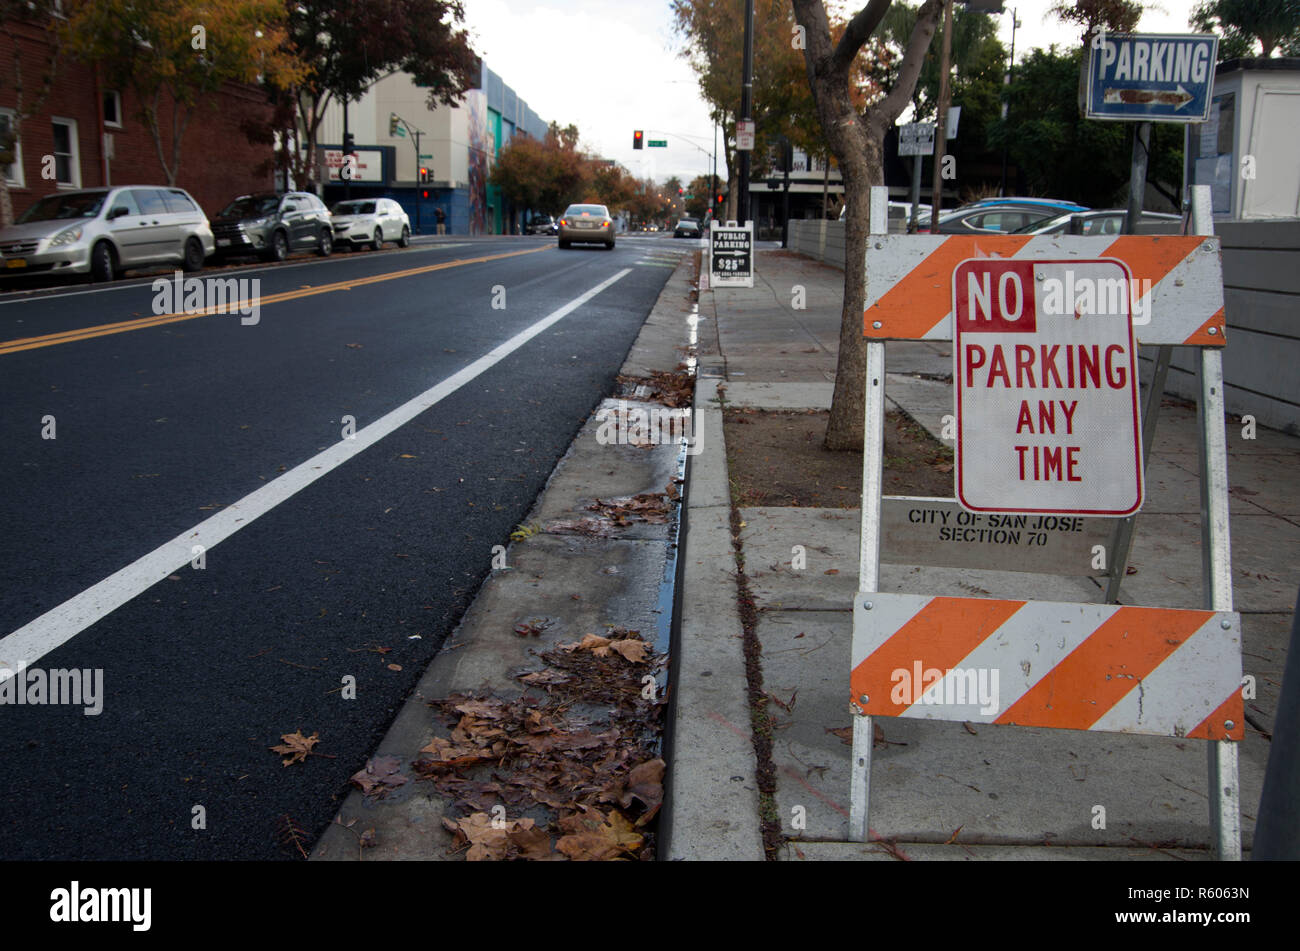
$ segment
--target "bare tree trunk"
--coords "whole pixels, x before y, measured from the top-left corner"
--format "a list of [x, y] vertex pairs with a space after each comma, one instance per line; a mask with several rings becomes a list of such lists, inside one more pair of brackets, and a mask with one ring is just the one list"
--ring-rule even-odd
[[919, 10], [917, 23], [906, 47], [898, 79], [886, 97], [861, 116], [855, 111], [849, 89], [853, 60], [880, 24], [891, 0], [871, 0], [851, 19], [838, 43], [832, 43], [827, 15], [822, 0], [792, 0], [796, 19], [806, 30], [805, 62], [824, 138], [837, 159], [845, 187], [846, 215], [844, 289], [838, 357], [831, 411], [824, 444], [830, 450], [859, 450], [863, 445], [865, 389], [865, 345], [863, 321], [866, 282], [865, 263], [871, 186], [883, 184], [883, 142], [885, 133], [908, 103], [941, 9], [941, 0], [927, 0]]

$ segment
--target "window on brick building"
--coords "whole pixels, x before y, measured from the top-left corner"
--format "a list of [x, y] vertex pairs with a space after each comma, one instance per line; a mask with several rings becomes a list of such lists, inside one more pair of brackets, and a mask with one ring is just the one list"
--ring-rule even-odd
[[[13, 160], [6, 164], [0, 165], [0, 170], [10, 187], [23, 187], [25, 183], [23, 172], [21, 142], [15, 141], [12, 146]], [[13, 109], [0, 109], [0, 144], [7, 143], [9, 135], [13, 126]]]
[[70, 119], [52, 118], [53, 148], [55, 179], [60, 185], [79, 187], [81, 183], [77, 142], [77, 125], [75, 120]]
[[117, 91], [108, 91], [104, 93], [103, 103], [104, 125], [111, 128], [122, 128], [122, 120], [121, 97]]

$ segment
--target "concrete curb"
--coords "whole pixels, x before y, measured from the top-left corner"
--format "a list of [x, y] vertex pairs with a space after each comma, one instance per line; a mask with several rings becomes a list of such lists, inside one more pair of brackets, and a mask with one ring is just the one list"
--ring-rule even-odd
[[680, 633], [675, 654], [671, 719], [672, 744], [663, 833], [666, 840], [665, 856], [672, 860], [764, 860], [754, 748], [751, 733], [742, 625], [737, 608], [730, 520], [730, 499], [721, 408], [716, 401], [718, 379], [699, 379], [696, 388], [694, 413], [701, 452], [691, 460], [685, 519], [684, 578], [680, 602]]

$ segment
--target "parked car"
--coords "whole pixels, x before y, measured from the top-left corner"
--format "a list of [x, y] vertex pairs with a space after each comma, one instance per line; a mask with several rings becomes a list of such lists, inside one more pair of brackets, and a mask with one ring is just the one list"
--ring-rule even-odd
[[[1026, 225], [1014, 233], [1025, 234], [1070, 234], [1072, 220], [1076, 217], [1081, 219], [1082, 229], [1080, 233], [1085, 236], [1100, 235], [1120, 235], [1123, 231], [1126, 209], [1106, 209], [1068, 213]], [[1143, 212], [1141, 218], [1142, 223], [1158, 222], [1170, 227], [1180, 225], [1182, 220], [1180, 215], [1163, 213]]]
[[24, 212], [13, 225], [0, 230], [0, 249], [4, 277], [38, 273], [91, 274], [96, 281], [112, 280], [128, 268], [179, 262], [187, 272], [198, 270], [214, 249], [214, 237], [207, 218], [186, 190], [168, 187], [129, 186], [60, 192], [42, 198]]
[[329, 210], [314, 194], [300, 192], [291, 192], [281, 195], [266, 193], [241, 196], [235, 199], [212, 220], [217, 256], [222, 258], [240, 255], [258, 255], [268, 260], [282, 261], [295, 250], [314, 249], [322, 256], [329, 256], [334, 246], [333, 226]]
[[678, 220], [674, 228], [673, 234], [674, 238], [698, 238], [701, 234], [699, 224], [696, 220], [688, 218], [683, 218]]
[[[945, 234], [1003, 234], [1017, 231], [1032, 224], [1045, 221], [1065, 213], [1076, 213], [1089, 210], [1085, 206], [1043, 199], [993, 199], [981, 201], [941, 213], [939, 220], [939, 232]], [[929, 222], [923, 222], [922, 232], [929, 232]]]
[[615, 225], [605, 205], [592, 204], [575, 204], [569, 206], [561, 217], [558, 232], [558, 244], [561, 249], [569, 248], [572, 242], [587, 243], [603, 243], [607, 249], [613, 249], [615, 245]]
[[[911, 202], [888, 201], [888, 232], [893, 233], [906, 233], [911, 214]], [[918, 228], [927, 227], [931, 214], [931, 208], [929, 204], [918, 203]], [[839, 220], [844, 221], [847, 215], [847, 204], [840, 209]]]
[[385, 241], [394, 241], [402, 248], [409, 246], [411, 229], [408, 215], [395, 200], [384, 198], [351, 199], [336, 203], [331, 210], [335, 242], [346, 244], [352, 247], [370, 246], [372, 250], [379, 250]]
[[559, 228], [558, 222], [550, 215], [534, 215], [527, 225], [527, 233], [531, 235], [545, 234], [546, 235], [554, 235], [558, 234]]

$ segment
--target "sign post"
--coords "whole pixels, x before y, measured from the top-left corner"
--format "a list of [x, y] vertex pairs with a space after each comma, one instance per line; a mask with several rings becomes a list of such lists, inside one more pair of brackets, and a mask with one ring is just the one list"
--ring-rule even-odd
[[934, 154], [934, 123], [907, 123], [900, 129], [899, 157], [913, 156], [913, 166], [911, 190], [911, 207], [908, 230], [913, 233], [917, 224], [923, 162], [923, 156]]
[[713, 287], [743, 287], [752, 288], [754, 284], [753, 257], [753, 221], [738, 226], [733, 223], [721, 225], [714, 219], [710, 223], [709, 257], [710, 265], [710, 282]]

